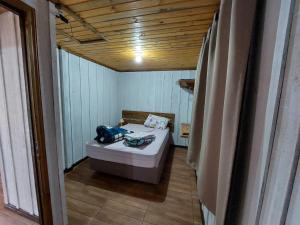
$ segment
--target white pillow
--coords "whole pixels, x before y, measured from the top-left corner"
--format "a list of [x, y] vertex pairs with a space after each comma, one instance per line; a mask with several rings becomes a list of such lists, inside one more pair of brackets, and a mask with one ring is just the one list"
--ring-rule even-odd
[[149, 127], [155, 128], [156, 126], [156, 121], [152, 114], [149, 114], [145, 122], [144, 121], [144, 126]]
[[147, 128], [148, 127], [160, 129], [166, 129], [167, 125], [168, 125], [169, 119], [164, 117], [157, 116], [155, 115], [149, 114], [149, 115], [146, 120], [144, 124]]

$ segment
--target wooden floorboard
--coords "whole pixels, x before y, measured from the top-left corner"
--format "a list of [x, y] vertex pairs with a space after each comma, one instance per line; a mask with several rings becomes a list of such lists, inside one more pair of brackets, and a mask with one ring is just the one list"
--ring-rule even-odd
[[65, 182], [67, 201], [69, 225], [133, 225], [137, 224], [142, 225], [201, 225], [200, 212], [200, 207], [196, 192], [196, 181], [194, 171], [185, 163], [186, 155], [186, 149], [176, 147], [171, 149], [169, 154], [167, 160], [161, 183], [157, 185], [148, 184], [121, 178], [96, 172], [90, 169], [88, 159], [78, 165], [70, 172], [65, 175]]
[[38, 225], [38, 224], [10, 210], [5, 208], [4, 205], [4, 199], [2, 186], [1, 179], [0, 180], [0, 225]]

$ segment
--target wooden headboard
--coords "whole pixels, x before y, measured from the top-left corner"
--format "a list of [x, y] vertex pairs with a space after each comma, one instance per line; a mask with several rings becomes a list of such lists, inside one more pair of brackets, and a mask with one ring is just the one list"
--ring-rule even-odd
[[170, 130], [170, 132], [174, 132], [175, 114], [171, 113], [167, 113], [151, 112], [135, 111], [123, 110], [122, 113], [122, 117], [126, 123], [144, 124], [144, 123], [147, 118], [149, 114], [157, 115], [158, 116], [165, 117], [169, 119], [169, 123], [168, 126]]

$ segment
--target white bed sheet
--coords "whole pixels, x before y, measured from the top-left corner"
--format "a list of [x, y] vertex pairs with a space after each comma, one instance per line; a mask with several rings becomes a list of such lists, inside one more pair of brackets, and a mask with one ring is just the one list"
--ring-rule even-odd
[[150, 144], [139, 148], [129, 147], [124, 145], [122, 141], [110, 144], [100, 144], [95, 141], [91, 141], [86, 144], [86, 148], [87, 156], [96, 159], [119, 163], [135, 166], [149, 168], [153, 168], [158, 167], [161, 157], [169, 138], [169, 129], [162, 130], [160, 129], [148, 128], [143, 125], [137, 124], [128, 124], [122, 127], [123, 128], [130, 131], [139, 132], [145, 132], [155, 135], [155, 140]]

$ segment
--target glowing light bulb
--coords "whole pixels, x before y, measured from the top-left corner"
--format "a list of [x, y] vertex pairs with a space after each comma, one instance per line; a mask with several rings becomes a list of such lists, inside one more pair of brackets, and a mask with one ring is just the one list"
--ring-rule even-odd
[[135, 48], [137, 52], [141, 52], [142, 50], [141, 46], [139, 45], [138, 44]]
[[135, 62], [137, 63], [141, 63], [142, 61], [142, 56], [138, 54], [137, 54], [135, 58]]

